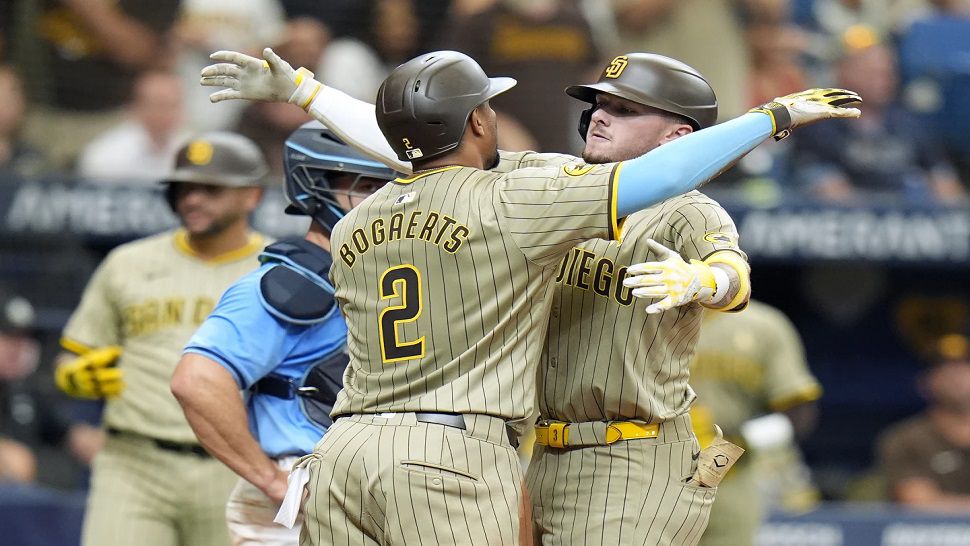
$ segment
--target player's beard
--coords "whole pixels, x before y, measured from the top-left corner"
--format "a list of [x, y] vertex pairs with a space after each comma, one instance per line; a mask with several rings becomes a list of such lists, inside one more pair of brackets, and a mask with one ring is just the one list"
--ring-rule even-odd
[[214, 218], [206, 225], [200, 228], [192, 228], [185, 226], [191, 236], [199, 238], [212, 238], [217, 237], [223, 233], [238, 222], [247, 215], [241, 212], [234, 211]]
[[486, 162], [484, 170], [491, 170], [498, 166], [500, 159], [500, 155], [498, 150], [496, 149], [493, 156]]
[[613, 142], [613, 146], [606, 150], [590, 151], [584, 150], [582, 156], [583, 160], [589, 164], [600, 164], [627, 161], [636, 158], [657, 148], [660, 144], [651, 146], [643, 143], [638, 143], [628, 149], [618, 149]]

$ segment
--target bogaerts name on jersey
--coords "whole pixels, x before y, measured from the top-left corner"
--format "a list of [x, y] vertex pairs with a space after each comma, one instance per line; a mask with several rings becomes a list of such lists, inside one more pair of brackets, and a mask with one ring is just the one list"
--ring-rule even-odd
[[357, 257], [385, 243], [406, 239], [419, 239], [438, 246], [445, 251], [452, 254], [458, 251], [466, 240], [470, 232], [467, 226], [448, 216], [435, 211], [424, 212], [416, 209], [409, 214], [402, 212], [395, 213], [388, 219], [381, 217], [374, 219], [367, 228], [356, 228], [351, 235], [351, 242], [342, 244], [339, 251], [340, 257], [348, 267], [353, 267]]
[[621, 305], [629, 305], [634, 301], [630, 288], [624, 286], [622, 282], [626, 274], [627, 266], [617, 267], [613, 261], [606, 257], [598, 257], [593, 253], [578, 247], [572, 249], [562, 260], [556, 278], [557, 283], [587, 290], [592, 290], [600, 296], [611, 298]]

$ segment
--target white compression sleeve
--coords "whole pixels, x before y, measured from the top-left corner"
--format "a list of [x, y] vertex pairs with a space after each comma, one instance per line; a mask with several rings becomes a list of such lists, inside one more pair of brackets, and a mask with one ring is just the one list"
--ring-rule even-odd
[[354, 98], [334, 88], [324, 85], [307, 109], [309, 114], [329, 128], [348, 145], [403, 174], [411, 174], [412, 170], [411, 164], [398, 160], [396, 154], [387, 142], [376, 122], [374, 105]]

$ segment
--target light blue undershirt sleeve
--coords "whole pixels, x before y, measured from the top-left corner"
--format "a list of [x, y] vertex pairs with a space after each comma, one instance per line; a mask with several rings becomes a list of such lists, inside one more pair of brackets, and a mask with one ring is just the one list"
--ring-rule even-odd
[[676, 139], [632, 160], [622, 162], [617, 180], [617, 216], [621, 218], [665, 200], [692, 190], [714, 177], [772, 135], [773, 124], [769, 115], [760, 113], [749, 113], [721, 124]]

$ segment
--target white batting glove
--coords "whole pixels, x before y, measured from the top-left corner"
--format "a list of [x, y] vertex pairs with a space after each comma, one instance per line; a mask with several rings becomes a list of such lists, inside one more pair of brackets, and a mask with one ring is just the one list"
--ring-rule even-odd
[[773, 134], [776, 140], [780, 140], [788, 136], [794, 128], [825, 119], [836, 118], [858, 118], [861, 114], [860, 109], [849, 107], [862, 104], [862, 98], [855, 92], [843, 89], [831, 88], [814, 88], [773, 99], [772, 101], [752, 109], [751, 112], [762, 112], [771, 116], [773, 123]]
[[227, 88], [210, 94], [210, 101], [216, 103], [225, 100], [238, 99], [269, 102], [289, 102], [306, 109], [323, 85], [313, 78], [314, 74], [305, 68], [294, 69], [269, 48], [263, 49], [263, 60], [233, 51], [218, 51], [211, 54], [210, 59], [219, 62], [202, 69], [200, 83], [204, 86]]
[[[627, 270], [627, 277], [624, 281], [624, 286], [633, 288], [632, 295], [639, 298], [660, 298], [650, 305], [646, 308], [648, 314], [658, 313], [679, 306], [696, 301], [709, 303], [718, 299], [718, 280], [714, 269], [707, 264], [698, 260], [692, 260], [688, 263], [676, 252], [649, 238], [647, 245], [660, 260], [631, 265]], [[723, 275], [722, 285], [727, 285], [725, 273], [717, 271]], [[722, 286], [721, 292], [725, 291], [727, 286]]]

